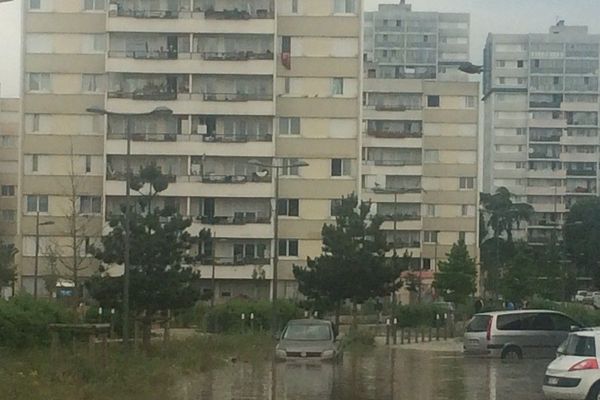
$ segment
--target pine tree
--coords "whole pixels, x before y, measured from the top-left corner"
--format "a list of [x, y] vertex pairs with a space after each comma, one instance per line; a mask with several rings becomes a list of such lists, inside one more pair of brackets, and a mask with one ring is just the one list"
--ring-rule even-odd
[[457, 304], [465, 304], [469, 296], [475, 293], [477, 288], [476, 286], [477, 272], [475, 260], [471, 258], [465, 244], [462, 240], [452, 246], [447, 260], [439, 262], [439, 272], [435, 273], [433, 286], [443, 297], [447, 301], [453, 302]]

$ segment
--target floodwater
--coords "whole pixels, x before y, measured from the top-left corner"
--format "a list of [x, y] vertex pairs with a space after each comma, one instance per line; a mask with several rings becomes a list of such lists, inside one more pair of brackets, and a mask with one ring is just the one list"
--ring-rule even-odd
[[179, 400], [362, 400], [513, 400], [542, 400], [541, 384], [548, 360], [526, 360], [507, 363], [497, 360], [466, 358], [456, 353], [435, 353], [411, 350], [379, 348], [364, 354], [345, 354], [343, 361], [336, 365], [321, 363], [274, 363], [267, 361], [256, 363], [232, 363], [226, 368], [210, 372], [185, 382], [177, 390]]

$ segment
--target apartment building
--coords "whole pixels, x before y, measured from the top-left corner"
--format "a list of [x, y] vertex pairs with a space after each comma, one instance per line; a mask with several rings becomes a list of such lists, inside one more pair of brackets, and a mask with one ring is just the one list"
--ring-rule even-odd
[[[20, 103], [19, 99], [0, 98], [0, 245], [12, 244], [20, 249], [20, 242], [18, 234], [18, 225], [19, 221], [17, 217], [19, 210], [19, 153], [20, 127]], [[0, 298], [12, 293], [11, 288], [0, 288]]]
[[[75, 254], [91, 266], [81, 272], [82, 277], [93, 271], [93, 262], [84, 249], [100, 235], [108, 217], [119, 212], [125, 196], [125, 165], [128, 131], [131, 136], [131, 164], [134, 171], [153, 163], [171, 177], [169, 188], [159, 196], [161, 204], [175, 206], [182, 215], [193, 218], [192, 233], [209, 228], [214, 237], [199, 246], [199, 268], [209, 290], [215, 277], [217, 301], [239, 296], [268, 297], [273, 276], [275, 175], [279, 170], [279, 295], [293, 297], [297, 293], [291, 267], [321, 253], [321, 225], [332, 220], [332, 204], [343, 195], [359, 191], [360, 152], [361, 0], [166, 0], [144, 1], [118, 0], [27, 0], [25, 13], [24, 116], [22, 226], [24, 240], [23, 287], [32, 291], [32, 241], [37, 214], [40, 221], [40, 277], [51, 272], [47, 249], [57, 247], [73, 259], [73, 231], [86, 240]], [[99, 107], [116, 114], [101, 116], [85, 112], [88, 107]], [[158, 108], [167, 108], [172, 112], [149, 114]], [[77, 216], [77, 229], [67, 226]]]
[[[72, 278], [89, 275], [97, 265], [85, 249], [101, 236], [103, 221], [102, 214], [104, 167], [104, 117], [88, 114], [86, 108], [105, 104], [106, 13], [103, 0], [25, 0], [23, 4], [23, 28], [24, 32], [22, 101], [23, 105], [23, 120], [21, 178], [19, 217], [22, 239], [20, 267], [21, 288], [32, 294], [37, 286], [38, 295], [44, 296], [55, 290], [44, 278], [49, 276]], [[38, 270], [36, 275], [36, 246], [38, 251]], [[35, 243], [39, 231], [39, 248]]]
[[478, 257], [477, 222], [478, 185], [478, 84], [467, 82], [467, 76], [458, 71], [458, 66], [469, 58], [469, 14], [450, 14], [412, 11], [411, 6], [403, 3], [380, 5], [378, 11], [365, 14], [362, 161], [362, 196], [376, 203], [377, 212], [387, 218], [383, 226], [387, 232], [389, 241], [400, 255], [407, 252], [413, 255], [414, 268], [419, 269], [426, 284], [430, 283], [439, 262], [444, 259], [454, 243], [464, 239], [472, 256]]
[[568, 26], [562, 21], [543, 34], [534, 33], [525, 35], [489, 34], [485, 51], [484, 93], [485, 97], [484, 156], [484, 191], [493, 192], [499, 187], [507, 187], [515, 196], [516, 201], [527, 202], [535, 208], [535, 215], [526, 228], [518, 234], [532, 243], [543, 243], [551, 239], [553, 234], [561, 225], [570, 206], [580, 198], [598, 195], [598, 163], [599, 159], [598, 118], [599, 105], [598, 94], [600, 35], [589, 34], [586, 26]]

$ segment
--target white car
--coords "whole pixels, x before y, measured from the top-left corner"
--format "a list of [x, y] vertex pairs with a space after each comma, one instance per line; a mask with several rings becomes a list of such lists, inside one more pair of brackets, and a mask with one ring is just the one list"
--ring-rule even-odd
[[544, 393], [547, 399], [560, 400], [600, 400], [600, 371], [599, 366], [600, 330], [592, 329], [571, 333], [562, 345], [557, 349], [557, 357], [547, 368], [543, 386]]
[[589, 292], [584, 290], [580, 290], [578, 291], [577, 291], [574, 297], [575, 302], [578, 302], [583, 303], [587, 297], [588, 298], [590, 296]]

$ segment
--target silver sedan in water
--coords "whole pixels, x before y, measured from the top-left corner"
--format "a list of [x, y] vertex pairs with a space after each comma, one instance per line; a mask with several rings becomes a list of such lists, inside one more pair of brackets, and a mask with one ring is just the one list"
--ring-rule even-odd
[[335, 360], [339, 358], [341, 353], [332, 322], [324, 320], [310, 319], [303, 319], [301, 320], [292, 320], [287, 324], [280, 337], [276, 349], [276, 358], [279, 360]]

